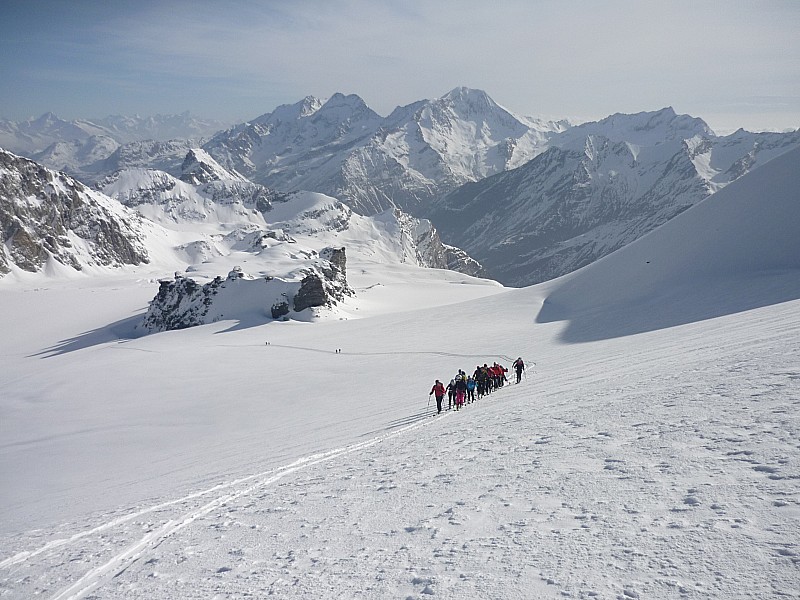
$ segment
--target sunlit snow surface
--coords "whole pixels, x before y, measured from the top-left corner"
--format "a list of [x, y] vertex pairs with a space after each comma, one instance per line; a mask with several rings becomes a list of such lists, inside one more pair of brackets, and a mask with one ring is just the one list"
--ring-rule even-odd
[[[516, 598], [796, 598], [800, 582], [800, 240], [800, 175], [796, 151], [761, 168], [754, 187], [744, 179], [726, 187], [723, 207], [706, 201], [627, 248], [564, 279], [521, 290], [505, 290], [458, 274], [352, 259], [347, 270], [357, 296], [320, 323], [276, 322], [250, 327], [230, 322], [130, 339], [126, 337], [155, 292], [154, 273], [64, 279], [60, 274], [0, 283], [0, 596], [7, 598]], [[530, 364], [525, 378], [460, 411], [434, 416], [427, 399], [432, 383], [489, 361], [509, 362], [521, 354]]]

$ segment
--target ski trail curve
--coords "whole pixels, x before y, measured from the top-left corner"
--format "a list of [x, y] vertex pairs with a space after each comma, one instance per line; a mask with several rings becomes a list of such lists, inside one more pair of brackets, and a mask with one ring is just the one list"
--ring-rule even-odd
[[192, 523], [228, 502], [252, 493], [298, 471], [362, 450], [420, 427], [433, 421], [423, 421], [407, 425], [398, 430], [347, 446], [301, 458], [288, 465], [219, 485], [207, 490], [154, 506], [120, 518], [67, 539], [51, 542], [36, 551], [20, 553], [0, 563], [0, 567], [12, 566], [35, 556], [112, 527], [153, 511], [246, 483], [251, 483], [247, 487], [221, 495], [176, 519], [170, 520], [126, 548], [101, 565], [93, 568], [70, 585], [52, 596], [52, 600], [77, 600], [103, 585], [109, 580], [123, 573], [147, 552]]
[[80, 540], [113, 528], [135, 519], [157, 511], [211, 494], [219, 491], [237, 486], [273, 473], [278, 473], [294, 467], [300, 463], [325, 456], [328, 453], [320, 453], [299, 459], [293, 463], [263, 472], [216, 485], [211, 488], [193, 493], [183, 497], [148, 507], [143, 509], [123, 516], [93, 528], [84, 531], [64, 539], [52, 540], [36, 550], [20, 552], [12, 556], [0, 561], [0, 568], [6, 568], [20, 564], [39, 555], [71, 544]]

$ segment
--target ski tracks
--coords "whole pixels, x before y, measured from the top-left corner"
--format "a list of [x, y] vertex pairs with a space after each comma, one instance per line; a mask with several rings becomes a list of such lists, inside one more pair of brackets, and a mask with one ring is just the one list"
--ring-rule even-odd
[[[200, 499], [212, 496], [213, 498], [158, 525], [143, 523], [145, 534], [101, 564], [90, 569], [71, 583], [51, 596], [52, 600], [78, 600], [127, 570], [132, 565], [164, 541], [216, 509], [268, 486], [293, 473], [360, 451], [428, 424], [432, 420], [422, 420], [358, 443], [301, 458], [287, 465], [226, 483], [173, 500], [139, 510], [63, 539], [53, 540], [34, 550], [19, 552], [0, 562], [0, 573], [7, 572], [0, 580], [0, 595], [6, 594], [10, 582], [26, 585], [37, 584], [28, 576], [19, 577], [13, 570], [22, 568], [36, 559], [48, 561], [48, 566], [38, 565], [37, 572], [43, 572], [45, 577], [52, 577], [53, 571], [72, 563], [97, 560], [97, 545], [110, 545], [107, 533], [125, 525], [136, 524], [138, 520], [181, 506], [185, 507]], [[64, 555], [80, 542], [90, 542], [98, 539], [100, 543], [91, 544], [91, 551], [85, 549], [68, 558]], [[39, 582], [44, 587], [29, 591], [31, 596], [53, 593], [46, 582]], [[58, 579], [69, 579], [71, 574], [62, 575]]]

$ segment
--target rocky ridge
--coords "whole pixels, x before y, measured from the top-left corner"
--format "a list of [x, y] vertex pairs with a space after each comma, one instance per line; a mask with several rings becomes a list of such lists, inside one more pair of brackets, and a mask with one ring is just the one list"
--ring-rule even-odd
[[0, 150], [0, 241], [2, 248], [0, 255], [0, 275], [9, 273], [12, 265], [24, 271], [35, 272], [41, 270], [50, 259], [79, 271], [88, 266], [101, 266], [114, 267], [126, 264], [135, 265], [149, 262], [149, 255], [142, 238], [139, 218], [115, 202], [64, 174], [52, 171], [28, 159]]

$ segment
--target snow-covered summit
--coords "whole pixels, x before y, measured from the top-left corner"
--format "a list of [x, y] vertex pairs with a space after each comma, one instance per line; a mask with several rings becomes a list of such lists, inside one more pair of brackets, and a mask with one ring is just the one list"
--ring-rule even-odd
[[678, 115], [671, 106], [659, 110], [630, 114], [616, 113], [599, 121], [586, 123], [573, 127], [553, 139], [552, 144], [561, 147], [568, 147], [580, 140], [592, 135], [601, 135], [612, 141], [629, 143], [644, 146], [651, 146], [669, 141], [690, 139], [695, 136], [709, 137], [716, 135], [702, 119], [684, 114]]
[[234, 127], [211, 140], [203, 147], [221, 164], [278, 190], [289, 191], [308, 189], [341, 198], [362, 214], [373, 214], [396, 206], [407, 212], [413, 212], [432, 198], [457, 186], [521, 164], [539, 152], [548, 138], [559, 126], [543, 122], [534, 123], [516, 116], [496, 103], [483, 91], [460, 87], [437, 99], [420, 101], [396, 109], [386, 118], [379, 117], [356, 95], [335, 94], [323, 104], [311, 96], [294, 105], [283, 106], [251, 122]]
[[199, 148], [191, 148], [187, 154], [181, 167], [181, 180], [193, 184], [202, 184], [221, 180], [228, 181], [247, 182], [248, 180], [237, 172], [228, 170], [219, 165], [207, 152]]
[[281, 105], [277, 107], [272, 111], [264, 114], [252, 121], [254, 124], [264, 124], [275, 123], [285, 121], [293, 121], [303, 117], [308, 117], [318, 110], [324, 103], [323, 101], [310, 94], [297, 103]]
[[283, 191], [291, 191], [308, 188], [301, 185], [302, 176], [307, 170], [323, 168], [332, 155], [370, 135], [375, 131], [381, 118], [356, 95], [335, 94], [324, 103], [312, 97], [307, 97], [298, 103], [279, 107], [272, 113], [265, 114], [251, 122], [238, 125], [219, 133], [202, 147], [224, 167], [235, 170], [253, 180]]

